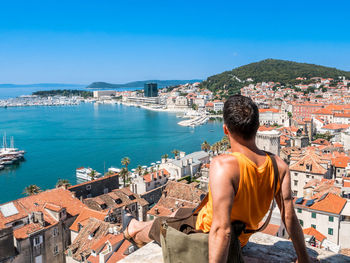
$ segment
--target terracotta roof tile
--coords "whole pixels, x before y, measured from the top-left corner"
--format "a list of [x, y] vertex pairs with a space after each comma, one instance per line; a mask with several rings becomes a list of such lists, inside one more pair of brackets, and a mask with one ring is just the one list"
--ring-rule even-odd
[[316, 228], [311, 227], [309, 228], [303, 229], [303, 232], [304, 234], [314, 236], [316, 240], [319, 240], [317, 241], [322, 242], [325, 238], [326, 240], [326, 236], [325, 236], [315, 229]]
[[79, 230], [79, 223], [81, 223], [85, 220], [86, 220], [90, 218], [95, 218], [99, 220], [105, 220], [103, 219], [107, 216], [108, 212], [97, 211], [89, 208], [88, 207], [84, 207], [81, 212], [75, 220], [71, 226], [70, 229], [72, 231], [78, 232]]

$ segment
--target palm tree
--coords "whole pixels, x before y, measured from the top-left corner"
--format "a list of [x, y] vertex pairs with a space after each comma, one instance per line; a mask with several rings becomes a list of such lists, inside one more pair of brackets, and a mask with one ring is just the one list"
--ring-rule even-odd
[[26, 187], [25, 188], [23, 192], [25, 194], [29, 196], [30, 195], [38, 194], [40, 191], [41, 193], [41, 191], [40, 187], [34, 184], [32, 184]]
[[140, 176], [142, 175], [143, 168], [139, 165], [138, 165], [136, 169], [135, 169], [137, 174]]
[[62, 187], [66, 188], [72, 185], [70, 184], [69, 180], [65, 179], [59, 179], [56, 184], [56, 188]]
[[164, 161], [167, 162], [167, 158], [170, 156], [167, 154], [165, 154], [160, 157], [166, 160]]
[[174, 154], [175, 158], [178, 156], [179, 152], [179, 151], [175, 149], [171, 152]]
[[123, 177], [123, 185], [125, 188], [126, 184], [126, 181], [128, 177], [129, 172], [128, 171], [126, 167], [123, 167], [120, 172], [119, 174]]
[[93, 180], [94, 180], [96, 175], [96, 171], [94, 170], [92, 170], [89, 175], [92, 181]]
[[125, 167], [128, 172], [128, 166], [130, 163], [130, 158], [129, 157], [125, 157], [121, 160], [121, 164], [125, 166]]
[[219, 147], [220, 147], [218, 143], [217, 142], [215, 143], [211, 146], [211, 150], [214, 154], [217, 153], [217, 155], [219, 151]]
[[205, 151], [206, 152], [210, 150], [210, 144], [206, 141], [204, 141], [201, 146], [201, 149]]

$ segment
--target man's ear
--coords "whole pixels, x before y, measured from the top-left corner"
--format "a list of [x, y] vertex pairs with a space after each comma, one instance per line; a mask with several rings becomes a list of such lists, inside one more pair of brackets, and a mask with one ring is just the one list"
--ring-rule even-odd
[[227, 124], [223, 124], [223, 130], [225, 135], [228, 135], [229, 133], [228, 129], [226, 125]]

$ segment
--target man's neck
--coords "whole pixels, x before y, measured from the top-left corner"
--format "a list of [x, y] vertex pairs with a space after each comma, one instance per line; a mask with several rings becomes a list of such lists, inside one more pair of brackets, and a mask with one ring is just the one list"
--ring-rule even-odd
[[230, 140], [231, 148], [232, 152], [240, 152], [245, 153], [243, 152], [251, 151], [257, 153], [259, 152], [259, 150], [255, 142], [255, 137], [249, 140], [245, 140], [241, 138], [235, 138], [231, 136], [230, 135]]

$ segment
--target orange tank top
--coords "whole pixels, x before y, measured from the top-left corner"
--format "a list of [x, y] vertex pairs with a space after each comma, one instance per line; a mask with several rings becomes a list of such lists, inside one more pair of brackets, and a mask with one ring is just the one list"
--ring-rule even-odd
[[[238, 152], [230, 153], [230, 154], [236, 157], [239, 163], [240, 175], [239, 185], [236, 195], [235, 193], [231, 214], [231, 221], [233, 222], [237, 220], [244, 222], [246, 225], [246, 229], [257, 229], [264, 216], [268, 211], [273, 197], [273, 190], [274, 178], [273, 165], [271, 160], [267, 154], [264, 164], [258, 167], [256, 164], [243, 154]], [[213, 213], [211, 192], [209, 186], [209, 198], [207, 203], [200, 211], [196, 223], [196, 228], [205, 232], [209, 232], [211, 226]], [[251, 234], [242, 233], [239, 237], [242, 247], [246, 245]], [[277, 192], [279, 188], [279, 185], [277, 185]]]

